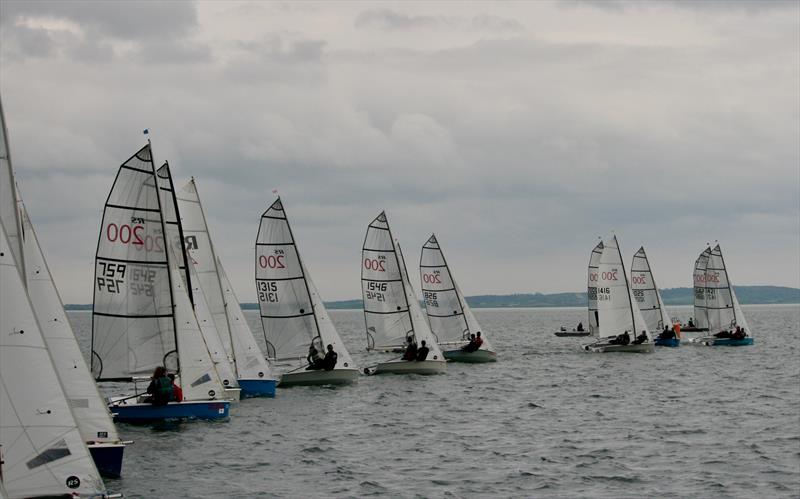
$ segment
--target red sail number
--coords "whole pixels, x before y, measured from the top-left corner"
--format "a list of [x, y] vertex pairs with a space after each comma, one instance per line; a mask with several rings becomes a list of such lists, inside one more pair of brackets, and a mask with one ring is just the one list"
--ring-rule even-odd
[[285, 269], [285, 259], [284, 255], [261, 255], [258, 260], [260, 268], [281, 269]]
[[108, 240], [112, 242], [119, 242], [123, 244], [144, 245], [144, 241], [141, 236], [141, 232], [145, 228], [141, 225], [136, 225], [132, 226], [127, 224], [118, 225], [114, 223], [109, 223], [106, 229], [106, 235]]

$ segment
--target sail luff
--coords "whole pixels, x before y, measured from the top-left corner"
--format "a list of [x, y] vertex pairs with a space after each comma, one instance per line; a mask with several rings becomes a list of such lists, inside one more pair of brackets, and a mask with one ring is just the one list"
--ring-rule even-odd
[[599, 260], [602, 255], [603, 247], [603, 243], [601, 240], [593, 249], [590, 255], [587, 276], [588, 321], [588, 330], [593, 336], [598, 336], [600, 332], [598, 317], [597, 292], [598, 270]]
[[[168, 193], [164, 204], [169, 204], [171, 211], [162, 208], [162, 220], [164, 220], [164, 224], [175, 224], [177, 228], [178, 236], [177, 240], [174, 244], [176, 249], [180, 248], [180, 263], [178, 266], [182, 271], [182, 275], [186, 284], [186, 289], [190, 302], [194, 306], [195, 301], [194, 299], [191, 275], [184, 243], [184, 233], [173, 180], [168, 162], [166, 160], [163, 165], [157, 170], [156, 174], [160, 180], [164, 181], [165, 186], [159, 185], [159, 189]], [[166, 213], [172, 214], [175, 220], [166, 220]], [[165, 175], [160, 175], [163, 170]]]

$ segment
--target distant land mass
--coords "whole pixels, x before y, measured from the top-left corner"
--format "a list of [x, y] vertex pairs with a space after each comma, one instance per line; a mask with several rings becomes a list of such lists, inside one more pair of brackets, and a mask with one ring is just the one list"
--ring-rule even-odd
[[[510, 308], [514, 307], [525, 308], [548, 307], [583, 307], [587, 306], [586, 292], [546, 294], [540, 293], [500, 295], [482, 295], [465, 297], [468, 303], [472, 308]], [[776, 286], [733, 286], [740, 304], [800, 304], [800, 288], [796, 288]], [[666, 305], [693, 305], [693, 288], [667, 288], [660, 291]], [[325, 306], [330, 309], [362, 309], [362, 299], [340, 301], [326, 302]], [[68, 310], [88, 310], [92, 308], [91, 304], [69, 304], [64, 307]], [[242, 309], [258, 309], [258, 303], [242, 303]]]

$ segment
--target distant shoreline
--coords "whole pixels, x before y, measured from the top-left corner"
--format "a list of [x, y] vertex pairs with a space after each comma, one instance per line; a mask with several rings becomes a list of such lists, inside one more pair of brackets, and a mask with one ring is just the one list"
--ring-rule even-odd
[[[587, 300], [585, 291], [574, 293], [562, 293], [544, 294], [540, 293], [497, 295], [482, 295], [465, 297], [471, 308], [554, 308], [587, 307]], [[783, 305], [800, 304], [800, 288], [796, 288], [776, 286], [733, 286], [738, 299], [742, 305]], [[693, 288], [668, 288], [660, 290], [666, 306], [693, 305]], [[358, 310], [363, 308], [361, 299], [325, 302], [326, 307], [333, 310], [340, 309]], [[71, 310], [88, 310], [92, 309], [92, 304], [67, 304], [64, 309]], [[242, 303], [242, 309], [258, 309], [258, 303]]]

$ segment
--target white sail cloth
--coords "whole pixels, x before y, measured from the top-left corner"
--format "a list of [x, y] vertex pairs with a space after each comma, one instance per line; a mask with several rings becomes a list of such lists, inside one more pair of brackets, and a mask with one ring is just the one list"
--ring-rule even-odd
[[0, 222], [0, 442], [3, 454], [3, 485], [11, 498], [68, 495], [74, 492], [87, 495], [105, 493], [105, 488], [79, 430], [46, 346], [7, 237], [4, 223]]
[[671, 327], [672, 322], [667, 312], [653, 276], [645, 250], [642, 246], [634, 256], [630, 272], [631, 286], [638, 307], [650, 332], [661, 331], [666, 327]]
[[597, 336], [599, 333], [598, 323], [597, 300], [598, 265], [603, 249], [603, 242], [601, 241], [593, 249], [590, 255], [590, 259], [588, 267], [587, 278], [588, 317], [588, 331], [593, 335]]
[[630, 332], [632, 337], [637, 336], [641, 331], [645, 331], [650, 340], [650, 334], [640, 311], [634, 304], [634, 298], [628, 282], [616, 236], [604, 241], [602, 252], [598, 264], [597, 297], [600, 337], [610, 337], [618, 335], [626, 331]]
[[420, 278], [427, 315], [431, 329], [440, 345], [445, 342], [468, 342], [471, 334], [482, 333], [483, 342], [480, 348], [484, 350], [492, 350], [489, 340], [472, 312], [451, 272], [436, 236], [432, 234], [422, 248], [420, 260]]
[[708, 316], [708, 323], [709, 333], [713, 334], [724, 330], [728, 331], [733, 330], [737, 326], [744, 327], [748, 333], [751, 333], [732, 288], [720, 246], [716, 245], [710, 253], [705, 273], [705, 286], [706, 308]]
[[706, 299], [706, 272], [711, 252], [711, 248], [706, 248], [698, 257], [695, 263], [693, 272], [694, 294], [694, 323], [697, 328], [708, 328], [708, 313]]

